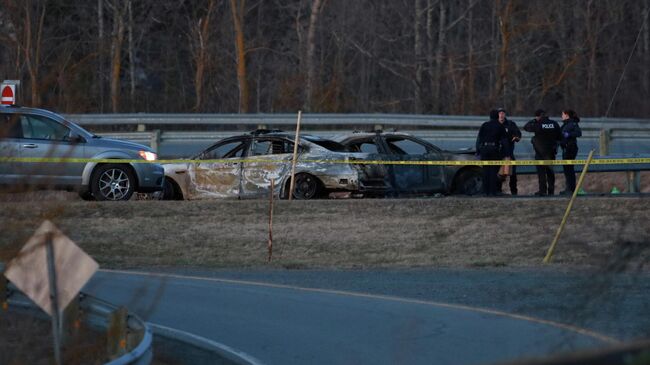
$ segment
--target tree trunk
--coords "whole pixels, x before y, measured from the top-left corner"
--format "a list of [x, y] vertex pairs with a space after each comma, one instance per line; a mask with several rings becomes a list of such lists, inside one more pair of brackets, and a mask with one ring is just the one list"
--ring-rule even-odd
[[[650, 11], [650, 0], [646, 0], [643, 6], [643, 13], [646, 17], [645, 22], [645, 26], [643, 29], [643, 63], [646, 67], [643, 67], [643, 90], [646, 97], [650, 94], [650, 72], [648, 69], [648, 65], [650, 65], [650, 21], [648, 12]], [[647, 115], [650, 110], [647, 103], [644, 103], [645, 107], [645, 114]]]
[[246, 60], [246, 55], [244, 31], [244, 22], [245, 0], [231, 0], [231, 5], [233, 20], [235, 35], [237, 74], [239, 92], [239, 104], [238, 113], [249, 113], [249, 94], [247, 81]]
[[194, 57], [195, 66], [196, 68], [194, 78], [194, 86], [196, 99], [193, 107], [193, 111], [198, 112], [203, 110], [204, 96], [205, 73], [209, 59], [209, 51], [208, 53], [210, 30], [211, 17], [215, 4], [215, 0], [209, 0], [207, 11], [205, 17], [199, 20], [196, 31], [192, 31], [191, 33], [195, 33], [198, 39]]
[[467, 30], [468, 34], [467, 38], [468, 58], [467, 98], [466, 108], [462, 112], [472, 114], [476, 112], [475, 107], [475, 87], [476, 71], [475, 67], [474, 44], [473, 11], [473, 0], [468, 0], [468, 23]]
[[508, 0], [502, 13], [499, 17], [499, 28], [501, 39], [501, 44], [499, 52], [498, 74], [495, 101], [501, 100], [502, 105], [506, 105], [506, 100], [508, 84], [508, 72], [510, 64], [509, 59], [510, 43], [512, 35], [512, 26], [510, 22], [512, 18], [513, 8], [513, 0]]
[[98, 58], [97, 56], [98, 69], [97, 82], [97, 86], [99, 90], [99, 109], [100, 113], [104, 113], [104, 101], [105, 97], [104, 92], [104, 26], [104, 7], [103, 0], [98, 0], [98, 27], [97, 50]]
[[589, 113], [595, 116], [600, 114], [598, 110], [597, 86], [597, 64], [596, 57], [598, 49], [598, 38], [596, 26], [593, 22], [593, 15], [592, 11], [594, 0], [589, 0], [587, 5], [586, 20], [586, 25], [588, 53], [587, 84], [587, 93], [588, 97], [587, 101], [587, 105], [589, 105]]
[[446, 38], [446, 11], [444, 1], [439, 1], [439, 22], [437, 44], [435, 55], [435, 59], [434, 74], [432, 79], [433, 109], [435, 113], [440, 114], [442, 113], [441, 91], [443, 59], [443, 54]]
[[316, 47], [315, 42], [315, 37], [317, 24], [321, 10], [325, 3], [323, 0], [313, 0], [311, 10], [308, 32], [307, 39], [306, 62], [306, 69], [307, 73], [306, 78], [304, 108], [305, 112], [309, 112], [312, 111], [313, 105], [313, 97], [316, 69], [315, 62], [315, 51]]
[[136, 105], [135, 98], [135, 55], [133, 35], [134, 22], [133, 15], [132, 4], [132, 0], [127, 0], [128, 22], [128, 45], [129, 67], [129, 71], [130, 91], [129, 89], [130, 105], [131, 111], [134, 111]]
[[414, 112], [417, 114], [423, 114], [422, 96], [423, 74], [423, 42], [421, 34], [423, 25], [424, 12], [422, 0], [415, 0], [414, 33], [414, 52], [415, 58], [414, 62], [415, 66], [414, 91]]
[[[43, 30], [47, 4], [43, 1], [42, 8], [36, 7], [37, 17], [38, 15], [36, 29], [33, 29], [32, 10], [32, 2], [27, 0], [24, 4], [25, 8], [24, 27], [25, 32], [24, 51], [24, 59], [30, 79], [31, 95], [31, 105], [34, 107], [40, 107], [42, 103], [40, 89], [40, 81], [39, 77]], [[35, 31], [35, 36], [32, 32]]]
[[111, 81], [110, 85], [111, 99], [111, 109], [113, 113], [119, 112], [120, 93], [121, 89], [120, 77], [122, 65], [122, 47], [124, 39], [125, 28], [124, 19], [124, 11], [121, 0], [115, 0], [112, 5], [113, 15], [113, 30], [111, 50], [112, 54], [111, 63]]

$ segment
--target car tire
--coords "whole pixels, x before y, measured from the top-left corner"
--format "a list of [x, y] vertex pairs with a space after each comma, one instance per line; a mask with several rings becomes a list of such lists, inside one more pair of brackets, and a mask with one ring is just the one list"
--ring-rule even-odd
[[305, 200], [314, 199], [319, 197], [322, 191], [322, 185], [320, 181], [314, 176], [309, 174], [304, 173], [296, 174], [296, 182], [294, 188], [293, 194], [293, 198], [299, 200]]
[[107, 200], [112, 201], [129, 200], [134, 193], [136, 181], [133, 173], [131, 169], [128, 165], [118, 164], [107, 164], [98, 166], [94, 172], [91, 181], [91, 191], [96, 200], [103, 201]]
[[454, 194], [469, 195], [480, 195], [483, 191], [483, 174], [481, 169], [468, 169], [460, 172], [457, 176], [453, 192]]
[[180, 189], [177, 185], [173, 180], [169, 178], [165, 178], [163, 185], [163, 189], [161, 193], [161, 200], [183, 200], [182, 193], [178, 190]]

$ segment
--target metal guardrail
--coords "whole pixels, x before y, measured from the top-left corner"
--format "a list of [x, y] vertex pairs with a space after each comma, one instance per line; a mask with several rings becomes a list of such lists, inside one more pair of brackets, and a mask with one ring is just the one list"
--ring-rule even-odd
[[[297, 114], [141, 114], [75, 114], [65, 115], [69, 119], [84, 126], [111, 125], [217, 125], [228, 125], [232, 126], [249, 125], [266, 125], [270, 126], [285, 125], [295, 125], [297, 118]], [[351, 126], [361, 125], [370, 126], [378, 125], [387, 126], [399, 126], [445, 128], [475, 128], [488, 119], [484, 116], [417, 115], [401, 114], [302, 114], [301, 124], [308, 126], [326, 126], [330, 125]], [[580, 124], [590, 129], [650, 129], [650, 119], [608, 118], [582, 118]], [[524, 123], [533, 117], [508, 117], [518, 123]]]
[[[136, 126], [137, 132], [105, 132], [100, 134], [120, 139], [126, 139], [150, 145], [155, 150], [159, 150], [161, 143], [181, 143], [190, 141], [204, 148], [210, 142], [248, 130], [259, 128], [283, 128], [291, 130], [297, 119], [296, 114], [72, 114], [65, 117], [90, 129], [106, 126]], [[411, 115], [403, 114], [303, 114], [301, 124], [312, 134], [327, 136], [355, 130], [400, 129], [426, 139], [442, 139], [455, 141], [475, 139], [478, 128], [487, 118], [482, 116]], [[617, 147], [617, 142], [634, 141], [644, 145], [650, 145], [650, 119], [584, 118], [580, 122], [584, 133], [583, 140], [591, 140], [590, 145], [596, 145], [600, 155], [610, 155], [610, 146]], [[521, 125], [532, 118], [526, 117], [510, 117], [516, 122]], [[187, 131], [197, 125], [208, 126], [210, 130]], [[185, 130], [170, 130], [173, 125], [177, 129], [182, 126]], [[627, 153], [627, 151], [611, 151], [615, 153]]]

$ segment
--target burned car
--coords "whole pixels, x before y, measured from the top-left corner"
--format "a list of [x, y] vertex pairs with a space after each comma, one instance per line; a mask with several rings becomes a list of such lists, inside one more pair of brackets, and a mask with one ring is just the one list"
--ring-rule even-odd
[[[384, 165], [387, 175], [390, 194], [398, 195], [439, 193], [450, 194], [476, 195], [482, 192], [482, 168], [476, 165], [454, 166], [403, 164]], [[375, 131], [367, 133], [356, 133], [339, 136], [333, 139], [347, 147], [349, 151], [367, 153], [370, 159], [393, 161], [457, 161], [476, 160], [475, 152], [471, 150], [465, 150], [456, 152], [443, 150], [424, 140], [404, 133]]]
[[[192, 158], [193, 162], [168, 164], [163, 164], [166, 178], [162, 199], [167, 200], [225, 198], [256, 198], [268, 196], [273, 181], [275, 195], [284, 198], [288, 198], [294, 146], [294, 135], [278, 131], [257, 131], [249, 134], [226, 138], [214, 144]], [[359, 183], [361, 175], [363, 180], [372, 182], [372, 178], [363, 174], [363, 166], [345, 162], [361, 158], [365, 155], [345, 153], [345, 148], [336, 142], [309, 135], [301, 135], [295, 171], [295, 184], [293, 197], [297, 199], [309, 199], [325, 197], [332, 192], [347, 192], [351, 194], [362, 194], [366, 188]]]

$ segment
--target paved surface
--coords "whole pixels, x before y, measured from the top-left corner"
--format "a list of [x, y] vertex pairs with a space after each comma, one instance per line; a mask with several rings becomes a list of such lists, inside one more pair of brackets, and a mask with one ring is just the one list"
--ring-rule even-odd
[[[194, 333], [238, 349], [269, 364], [345, 364], [362, 363], [385, 364], [480, 364], [605, 346], [614, 338], [627, 340], [648, 335], [650, 318], [646, 305], [650, 293], [647, 275], [540, 272], [483, 269], [478, 270], [330, 271], [219, 271], [177, 270], [169, 276], [157, 277], [110, 272], [100, 272], [87, 287], [86, 291], [117, 304], [126, 305], [148, 321]], [[544, 320], [567, 323], [572, 326], [561, 326]], [[518, 314], [512, 316], [497, 311]]]

